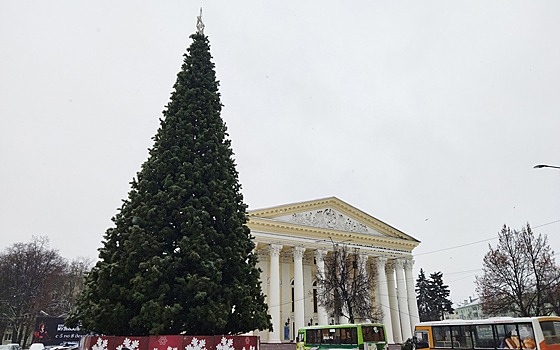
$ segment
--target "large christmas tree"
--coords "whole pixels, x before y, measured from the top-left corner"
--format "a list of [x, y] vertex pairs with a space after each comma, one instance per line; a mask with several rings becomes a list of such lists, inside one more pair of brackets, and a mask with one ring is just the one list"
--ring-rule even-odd
[[247, 217], [232, 151], [225, 125], [220, 115], [222, 106], [208, 40], [200, 27], [186, 53], [169, 103], [166, 108], [147, 160], [131, 184], [131, 191], [113, 220], [115, 226], [107, 230], [99, 255], [100, 259], [88, 277], [86, 290], [82, 295], [72, 319], [81, 322], [83, 329], [109, 335], [188, 334], [195, 335], [234, 334], [255, 330], [271, 328], [270, 318], [260, 285], [255, 246], [246, 223]]

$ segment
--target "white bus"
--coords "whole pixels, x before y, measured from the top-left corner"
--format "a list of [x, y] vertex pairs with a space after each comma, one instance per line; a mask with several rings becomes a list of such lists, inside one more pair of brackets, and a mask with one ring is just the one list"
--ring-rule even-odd
[[501, 317], [478, 320], [449, 320], [418, 323], [415, 327], [415, 341], [417, 349], [518, 349], [551, 350], [560, 350], [560, 317], [550, 316], [526, 317], [519, 318]]

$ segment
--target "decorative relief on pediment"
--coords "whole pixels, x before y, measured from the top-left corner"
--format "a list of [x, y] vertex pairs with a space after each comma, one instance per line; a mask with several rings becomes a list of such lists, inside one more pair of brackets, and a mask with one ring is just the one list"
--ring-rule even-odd
[[332, 209], [329, 208], [305, 213], [296, 213], [292, 214], [291, 219], [292, 222], [297, 224], [322, 228], [333, 229], [343, 231], [370, 234], [372, 233], [367, 226]]

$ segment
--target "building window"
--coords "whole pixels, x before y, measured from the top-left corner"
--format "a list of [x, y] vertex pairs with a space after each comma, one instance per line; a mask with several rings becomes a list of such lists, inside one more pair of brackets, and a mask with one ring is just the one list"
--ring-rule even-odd
[[318, 311], [317, 286], [317, 281], [314, 281], [313, 284], [313, 307], [314, 313], [317, 313]]

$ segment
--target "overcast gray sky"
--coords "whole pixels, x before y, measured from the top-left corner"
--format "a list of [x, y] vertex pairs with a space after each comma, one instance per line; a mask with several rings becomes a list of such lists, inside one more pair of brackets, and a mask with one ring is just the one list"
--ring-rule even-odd
[[560, 164], [560, 1], [416, 1], [200, 1], [34, 1], [0, 0], [0, 248], [31, 239], [32, 235], [46, 235], [65, 258], [84, 256], [95, 258], [103, 236], [146, 156], [180, 67], [201, 6], [225, 106], [222, 115], [229, 130], [246, 202], [251, 209], [335, 196], [422, 241], [416, 251], [415, 275], [421, 266], [428, 273], [442, 271], [456, 303], [474, 294], [474, 276], [481, 273], [482, 257], [494, 240], [465, 245], [494, 238], [504, 223], [517, 230], [528, 221], [538, 233], [547, 234], [553, 249], [560, 253], [560, 169], [532, 169], [536, 163]]

